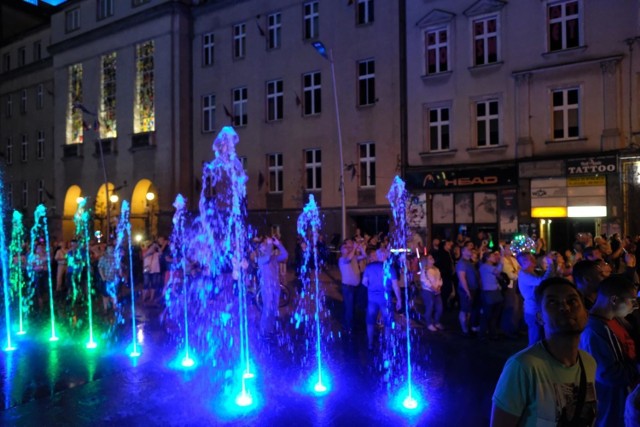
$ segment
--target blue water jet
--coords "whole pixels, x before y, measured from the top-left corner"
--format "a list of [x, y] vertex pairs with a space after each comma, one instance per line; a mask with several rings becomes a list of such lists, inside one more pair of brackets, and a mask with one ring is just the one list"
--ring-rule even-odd
[[[317, 247], [319, 231], [321, 223], [317, 206], [313, 194], [310, 194], [308, 203], [304, 207], [297, 221], [297, 233], [303, 238], [306, 248], [304, 252], [303, 264], [301, 270], [301, 274], [303, 282], [309, 283], [311, 274], [313, 277], [315, 296], [315, 312], [314, 316], [316, 337], [315, 338], [315, 347], [317, 370], [316, 374], [317, 380], [313, 386], [313, 393], [320, 395], [326, 394], [329, 390], [323, 380], [323, 370], [321, 340], [321, 328], [320, 317], [321, 309], [320, 286], [318, 274], [318, 270], [319, 264]], [[315, 269], [313, 274], [307, 269], [311, 262]]]
[[125, 200], [122, 201], [120, 219], [116, 228], [116, 265], [121, 267], [124, 248], [126, 244], [128, 259], [127, 258], [128, 265], [131, 302], [132, 341], [129, 350], [129, 356], [133, 358], [139, 357], [141, 353], [138, 348], [138, 340], [136, 330], [135, 290], [135, 285], [133, 271], [133, 254], [130, 218], [130, 210], [129, 203]]
[[5, 312], [6, 334], [6, 344], [3, 351], [11, 351], [15, 350], [11, 341], [11, 326], [10, 303], [10, 293], [9, 272], [8, 251], [4, 226], [4, 214], [5, 210], [4, 201], [4, 183], [0, 179], [0, 259], [2, 270], [3, 289]]
[[[387, 196], [391, 206], [395, 228], [391, 238], [392, 247], [399, 248], [406, 248], [407, 238], [406, 211], [406, 201], [408, 197], [405, 187], [405, 182], [397, 175], [394, 179]], [[406, 323], [405, 327], [406, 335], [407, 378], [406, 395], [402, 401], [403, 407], [408, 410], [414, 410], [418, 407], [418, 403], [413, 394], [411, 354], [409, 303], [409, 284], [407, 280], [406, 254], [399, 255], [400, 270], [404, 276], [405, 290], [405, 317]]]
[[94, 341], [93, 334], [93, 321], [92, 298], [92, 280], [90, 256], [90, 241], [89, 228], [90, 212], [86, 207], [87, 199], [82, 197], [79, 201], [77, 211], [74, 220], [76, 223], [76, 232], [82, 239], [85, 259], [83, 261], [84, 265], [86, 268], [86, 286], [87, 292], [86, 299], [88, 311], [89, 337], [86, 347], [88, 349], [93, 349], [97, 347], [97, 343]]
[[23, 250], [25, 242], [24, 237], [23, 214], [14, 209], [12, 217], [12, 234], [10, 248], [10, 282], [13, 288], [13, 293], [18, 295], [19, 305], [19, 327], [17, 335], [23, 335], [27, 333], [24, 326], [24, 318], [28, 311], [28, 302], [30, 299], [24, 297], [25, 283], [24, 271], [25, 267]]

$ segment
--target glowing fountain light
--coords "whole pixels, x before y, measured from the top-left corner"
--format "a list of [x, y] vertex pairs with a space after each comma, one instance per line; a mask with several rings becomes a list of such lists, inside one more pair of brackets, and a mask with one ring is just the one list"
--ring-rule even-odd
[[[137, 345], [138, 339], [136, 331], [135, 290], [133, 272], [132, 240], [131, 236], [130, 209], [128, 201], [122, 200], [120, 219], [116, 228], [116, 249], [115, 253], [116, 260], [115, 265], [121, 265], [123, 251], [126, 241], [130, 276], [129, 278], [131, 297], [131, 310], [132, 332], [132, 342], [129, 349], [129, 356], [133, 358], [140, 357], [140, 353]], [[139, 332], [142, 334], [142, 330]]]
[[57, 341], [58, 339], [55, 328], [55, 317], [53, 293], [52, 271], [49, 236], [46, 213], [46, 208], [42, 203], [36, 207], [34, 214], [34, 224], [31, 230], [31, 246], [30, 257], [34, 257], [36, 244], [41, 237], [44, 237], [47, 263], [47, 272], [49, 296], [51, 331], [50, 341]]
[[[406, 248], [407, 240], [407, 227], [406, 223], [407, 211], [406, 205], [407, 195], [404, 181], [396, 175], [387, 196], [391, 206], [395, 228], [392, 238], [392, 244], [396, 247]], [[405, 286], [405, 311], [406, 327], [405, 329], [406, 335], [407, 379], [406, 396], [402, 404], [405, 409], [417, 409], [418, 403], [413, 394], [411, 354], [409, 303], [409, 286]], [[406, 275], [406, 258], [402, 255], [399, 259], [400, 263], [400, 269], [404, 275], [404, 283], [408, 283]]]
[[[10, 298], [9, 293], [10, 289], [9, 278], [9, 269], [7, 244], [4, 226], [4, 214], [5, 210], [4, 201], [4, 197], [0, 197], [0, 257], [2, 272], [3, 288], [5, 312], [6, 332], [7, 336], [6, 345], [3, 351], [11, 351], [15, 350], [11, 342], [11, 330], [10, 307]], [[0, 195], [4, 196], [4, 183], [0, 179]]]
[[91, 283], [92, 279], [92, 275], [90, 259], [90, 249], [89, 226], [90, 214], [86, 206], [87, 199], [85, 198], [79, 199], [77, 211], [74, 220], [76, 223], [76, 229], [83, 242], [85, 254], [85, 258], [84, 262], [86, 267], [87, 294], [86, 296], [87, 300], [88, 313], [89, 335], [88, 341], [86, 345], [86, 349], [93, 349], [97, 347], [97, 343], [94, 341], [93, 334], [93, 324], [92, 301], [92, 288]]
[[[317, 247], [318, 235], [321, 221], [319, 216], [318, 209], [314, 196], [310, 193], [308, 202], [304, 207], [297, 221], [297, 232], [303, 238], [306, 245], [302, 270], [303, 281], [308, 283], [311, 272], [306, 269], [310, 262], [312, 256], [314, 266], [319, 266], [318, 261]], [[317, 380], [313, 386], [313, 391], [317, 394], [324, 394], [329, 391], [327, 387], [323, 382], [323, 370], [321, 340], [321, 325], [320, 321], [321, 305], [319, 278], [316, 270], [313, 274], [315, 293], [315, 327], [316, 337], [315, 342], [316, 346]]]
[[185, 233], [186, 211], [186, 200], [182, 195], [178, 194], [173, 205], [176, 211], [173, 217], [173, 232], [170, 240], [171, 244], [171, 250], [174, 261], [179, 267], [182, 278], [183, 309], [184, 319], [184, 341], [185, 345], [184, 356], [181, 362], [181, 366], [185, 368], [190, 368], [194, 366], [196, 362], [190, 357], [189, 334], [188, 299], [189, 291], [189, 283], [186, 265], [185, 246], [187, 238]]
[[25, 280], [23, 272], [24, 266], [24, 257], [23, 253], [24, 237], [23, 214], [14, 209], [12, 219], [12, 235], [10, 247], [10, 282], [13, 287], [13, 292], [18, 294], [19, 302], [19, 329], [16, 335], [23, 335], [27, 333], [24, 327], [24, 317], [28, 310], [26, 303], [29, 299], [23, 297], [25, 285]]

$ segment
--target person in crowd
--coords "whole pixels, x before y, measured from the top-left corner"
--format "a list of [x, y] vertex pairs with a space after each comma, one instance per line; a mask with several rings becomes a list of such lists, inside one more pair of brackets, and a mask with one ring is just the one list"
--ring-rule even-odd
[[439, 270], [441, 274], [443, 283], [441, 293], [443, 304], [446, 308], [451, 308], [456, 297], [455, 284], [455, 264], [453, 250], [453, 242], [448, 239], [440, 242], [440, 249], [434, 257], [435, 259], [435, 265]]
[[35, 245], [34, 252], [30, 255], [29, 260], [31, 276], [30, 278], [35, 291], [39, 312], [42, 314], [44, 310], [44, 304], [48, 297], [48, 259], [44, 242], [38, 241]]
[[593, 356], [597, 362], [596, 377], [596, 390], [598, 398], [598, 407], [596, 425], [601, 427], [616, 426], [622, 426], [624, 422], [624, 405], [629, 392], [638, 384], [640, 377], [637, 364], [635, 346], [631, 336], [622, 323], [622, 319], [638, 308], [636, 285], [623, 275], [611, 275], [599, 284], [595, 302], [589, 313], [589, 318], [586, 328], [581, 337], [580, 348]]
[[56, 294], [60, 295], [63, 291], [67, 269], [67, 246], [64, 242], [60, 242], [60, 244], [54, 253], [54, 260], [57, 264], [56, 281]]
[[113, 244], [108, 244], [104, 253], [98, 262], [98, 269], [101, 282], [100, 292], [102, 296], [103, 308], [104, 312], [107, 313], [109, 308], [109, 302], [114, 310], [117, 306], [118, 283], [119, 279], [119, 266], [116, 265], [116, 262]]
[[503, 292], [504, 302], [500, 325], [507, 337], [514, 338], [518, 338], [519, 327], [522, 317], [522, 300], [519, 294], [517, 279], [520, 267], [512, 251], [510, 241], [506, 241], [502, 246], [502, 255], [501, 259], [502, 267], [502, 271], [508, 280], [507, 285], [503, 287]]
[[502, 265], [499, 252], [490, 250], [483, 254], [482, 258], [482, 262], [479, 267], [480, 285], [480, 297], [482, 310], [481, 313], [481, 321], [480, 334], [484, 338], [487, 334], [490, 339], [498, 339], [498, 325], [504, 300], [498, 278], [502, 270]]
[[605, 279], [607, 272], [602, 260], [595, 260], [585, 259], [578, 262], [574, 265], [572, 274], [574, 282], [582, 294], [586, 307], [589, 311], [593, 306], [597, 297], [598, 286], [601, 281]]
[[356, 244], [353, 240], [349, 239], [342, 244], [341, 251], [341, 255], [339, 259], [338, 264], [341, 275], [341, 285], [344, 307], [344, 322], [343, 326], [346, 334], [351, 334], [353, 326], [354, 310], [358, 288], [361, 282], [361, 277], [359, 263], [366, 258], [361, 245]]
[[143, 260], [144, 276], [142, 302], [144, 304], [150, 305], [155, 304], [156, 296], [156, 291], [161, 286], [162, 280], [160, 263], [161, 251], [160, 247], [156, 242], [152, 242], [143, 252]]
[[456, 271], [458, 279], [458, 292], [460, 305], [459, 320], [462, 332], [464, 336], [470, 336], [471, 332], [471, 328], [475, 326], [478, 320], [477, 295], [480, 285], [478, 272], [472, 260], [473, 256], [473, 250], [469, 245], [465, 245], [461, 250], [461, 257], [456, 266]]
[[529, 345], [532, 345], [543, 338], [543, 330], [537, 319], [537, 309], [535, 297], [535, 290], [540, 284], [544, 280], [552, 276], [553, 272], [553, 260], [549, 259], [547, 263], [547, 268], [542, 276], [535, 273], [536, 259], [530, 252], [519, 252], [516, 258], [521, 268], [518, 274], [518, 286], [524, 301], [523, 312], [524, 310], [524, 319], [528, 329]]
[[256, 261], [260, 272], [261, 290], [263, 305], [260, 323], [260, 334], [263, 339], [272, 339], [275, 333], [275, 324], [279, 309], [280, 291], [280, 280], [279, 263], [286, 262], [288, 255], [287, 250], [277, 237], [268, 237], [263, 239], [259, 246]]
[[72, 239], [69, 245], [69, 249], [66, 254], [67, 258], [67, 268], [65, 280], [66, 287], [68, 294], [68, 299], [69, 297], [74, 303], [81, 294], [82, 294], [83, 290], [82, 282], [84, 282], [83, 270], [85, 267], [85, 259], [77, 239]]
[[554, 277], [543, 280], [535, 289], [535, 298], [540, 309], [537, 313], [539, 320], [544, 327], [544, 339], [539, 341], [509, 358], [504, 367], [494, 391], [491, 418], [491, 427], [515, 426], [593, 426], [596, 414], [596, 403], [595, 380], [596, 362], [587, 352], [579, 350], [580, 336], [587, 324], [588, 314], [578, 290], [573, 283], [564, 278]]
[[425, 311], [424, 315], [428, 330], [434, 332], [445, 329], [440, 322], [443, 310], [443, 304], [441, 294], [443, 282], [440, 271], [435, 265], [434, 257], [429, 253], [426, 258], [422, 258], [424, 266], [419, 275], [421, 287], [421, 296], [425, 307]]
[[[362, 283], [367, 289], [368, 301], [366, 319], [366, 323], [368, 346], [368, 350], [373, 350], [374, 333], [374, 329], [378, 315], [381, 317], [385, 330], [385, 335], [388, 340], [391, 331], [392, 313], [389, 308], [389, 291], [388, 286], [390, 281], [392, 289], [396, 298], [395, 310], [400, 310], [402, 303], [398, 281], [398, 275], [394, 268], [390, 264], [386, 265], [382, 260], [383, 256], [379, 251], [370, 250], [369, 255], [369, 261], [363, 273]], [[388, 275], [389, 281], [385, 281]]]

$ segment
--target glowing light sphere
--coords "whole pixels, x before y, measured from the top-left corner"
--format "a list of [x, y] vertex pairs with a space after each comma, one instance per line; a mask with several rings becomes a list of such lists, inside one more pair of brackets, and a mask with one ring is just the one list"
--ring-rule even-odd
[[26, 333], [26, 331], [19, 331], [15, 334], [20, 335], [25, 335]]
[[136, 352], [132, 352], [128, 355], [132, 358], [136, 358], [140, 356], [141, 354], [140, 352], [134, 351]]
[[318, 382], [314, 387], [314, 391], [318, 393], [323, 393], [327, 391], [327, 387], [322, 384], [323, 383]]
[[403, 402], [403, 406], [407, 409], [413, 409], [417, 408], [418, 404], [417, 400], [410, 396], [408, 396]]
[[87, 343], [86, 346], [87, 349], [94, 349], [98, 346], [97, 345], [94, 341], [91, 341]]
[[238, 406], [240, 406], [244, 407], [249, 406], [253, 403], [253, 399], [249, 393], [243, 391], [236, 399], [235, 401]]
[[3, 350], [6, 352], [12, 351], [16, 350], [16, 347], [10, 346], [6, 347]]
[[511, 242], [511, 248], [513, 253], [516, 254], [524, 252], [529, 252], [535, 254], [536, 252], [536, 244], [534, 240], [528, 236], [523, 234], [519, 234], [514, 236]]
[[250, 379], [254, 378], [255, 375], [251, 372], [244, 372], [243, 374], [243, 378], [246, 379]]
[[53, 336], [49, 338], [49, 341], [52, 342], [56, 342], [60, 339], [56, 336]]
[[182, 366], [188, 368], [188, 367], [192, 367], [195, 365], [195, 361], [189, 357], [187, 356], [183, 358], [181, 364]]

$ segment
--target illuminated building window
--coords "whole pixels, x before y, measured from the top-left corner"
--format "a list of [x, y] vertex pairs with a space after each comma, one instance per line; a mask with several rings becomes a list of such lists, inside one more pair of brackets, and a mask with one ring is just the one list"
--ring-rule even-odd
[[136, 46], [136, 92], [134, 110], [134, 133], [138, 133], [151, 132], [155, 131], [154, 88], [154, 41], [149, 41]]
[[83, 69], [81, 64], [76, 64], [69, 67], [69, 84], [67, 118], [67, 144], [78, 144], [83, 142], [83, 113], [80, 108], [76, 108], [73, 106], [81, 105], [83, 101], [83, 87], [82, 83], [83, 75]]
[[371, 24], [374, 20], [374, 0], [358, 0], [357, 5], [356, 11], [357, 15], [357, 24], [360, 25]]
[[579, 120], [579, 88], [569, 88], [552, 91], [553, 125], [553, 140], [564, 140], [578, 138], [580, 133]]
[[549, 50], [550, 52], [573, 48], [580, 46], [580, 12], [581, 14], [580, 2], [576, 0], [569, 1], [551, 2], [547, 5], [548, 30]]
[[473, 28], [474, 46], [474, 65], [484, 65], [498, 62], [499, 43], [498, 30], [498, 20], [497, 16], [491, 16], [474, 20], [472, 24]]
[[102, 56], [101, 79], [101, 98], [99, 116], [99, 130], [100, 138], [113, 138], [117, 137], [116, 104], [116, 52]]
[[371, 142], [364, 143], [360, 144], [359, 145], [360, 180], [360, 187], [365, 188], [370, 187], [374, 187], [376, 183], [376, 164], [375, 143]]
[[441, 27], [433, 29], [429, 29], [424, 32], [425, 52], [425, 60], [426, 74], [434, 74], [449, 71], [449, 34], [448, 27]]
[[322, 187], [322, 179], [321, 170], [322, 166], [321, 159], [321, 149], [310, 149], [305, 151], [305, 159], [306, 181], [306, 190], [320, 190]]
[[283, 190], [283, 157], [282, 153], [274, 153], [268, 155], [269, 183], [269, 193], [281, 193]]
[[283, 116], [283, 80], [275, 80], [267, 82], [267, 121], [273, 121], [282, 120]]
[[311, 72], [303, 75], [304, 115], [315, 115], [321, 113], [321, 72]]
[[304, 18], [303, 22], [304, 34], [304, 39], [316, 39], [319, 35], [319, 1], [312, 1], [304, 4]]
[[427, 108], [428, 134], [428, 143], [429, 151], [435, 151], [450, 150], [450, 108], [446, 107]]
[[375, 59], [368, 59], [358, 62], [358, 105], [361, 106], [373, 105], [376, 101], [375, 90]]
[[499, 145], [499, 104], [497, 100], [489, 100], [487, 101], [480, 101], [476, 102], [476, 141], [477, 147], [495, 146]]

